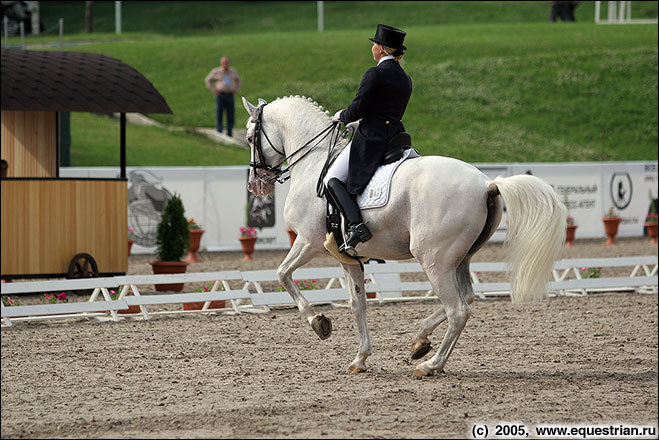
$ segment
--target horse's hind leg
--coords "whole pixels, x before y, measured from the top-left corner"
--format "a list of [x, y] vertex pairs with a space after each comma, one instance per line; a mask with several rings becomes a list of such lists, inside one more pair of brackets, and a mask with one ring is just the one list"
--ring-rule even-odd
[[350, 305], [357, 324], [360, 342], [358, 353], [356, 357], [350, 365], [348, 373], [354, 374], [366, 371], [367, 367], [365, 363], [366, 358], [371, 354], [372, 350], [366, 317], [366, 295], [364, 287], [364, 273], [360, 266], [356, 264], [350, 265], [346, 264], [342, 264], [346, 280], [348, 284], [350, 296]]
[[[436, 311], [422, 321], [420, 330], [418, 332], [412, 345], [411, 354], [411, 359], [419, 359], [426, 355], [431, 349], [431, 344], [429, 337], [439, 324], [446, 320], [447, 317], [444, 306], [440, 306]], [[466, 291], [466, 301], [469, 305], [474, 301], [475, 297], [471, 283], [469, 271], [469, 261], [465, 259], [458, 268], [457, 272], [458, 282]]]
[[310, 261], [321, 249], [306, 241], [299, 235], [295, 241], [291, 249], [277, 270], [278, 279], [280, 283], [294, 300], [296, 305], [311, 327], [322, 340], [326, 339], [331, 335], [332, 329], [331, 321], [322, 314], [317, 316], [314, 309], [302, 294], [292, 279], [292, 275], [295, 270]]
[[[436, 291], [443, 306], [444, 311], [438, 310], [425, 320], [419, 335], [427, 339], [427, 335], [441, 322], [446, 318], [448, 322], [448, 328], [437, 353], [429, 360], [418, 365], [414, 371], [414, 376], [426, 376], [442, 371], [471, 313], [469, 305], [473, 300], [473, 292], [468, 276], [468, 260], [462, 262], [457, 270], [440, 270], [437, 265], [426, 265], [419, 259]], [[415, 344], [420, 341], [418, 335]], [[465, 272], [467, 277], [465, 283]]]

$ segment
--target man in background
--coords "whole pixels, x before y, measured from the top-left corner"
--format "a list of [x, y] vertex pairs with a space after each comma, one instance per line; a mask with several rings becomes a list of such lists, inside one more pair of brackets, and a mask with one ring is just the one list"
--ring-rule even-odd
[[223, 133], [223, 114], [225, 110], [227, 114], [227, 134], [231, 137], [234, 124], [235, 113], [234, 96], [240, 88], [241, 81], [237, 71], [230, 66], [230, 59], [225, 56], [221, 58], [220, 67], [215, 68], [209, 73], [205, 79], [205, 86], [214, 93], [216, 97], [216, 128], [218, 132]]

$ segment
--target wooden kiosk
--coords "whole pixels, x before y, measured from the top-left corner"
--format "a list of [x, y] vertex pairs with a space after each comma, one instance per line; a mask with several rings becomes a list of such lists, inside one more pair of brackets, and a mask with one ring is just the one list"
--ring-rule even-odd
[[[1, 158], [8, 162], [8, 176], [1, 181], [1, 279], [113, 276], [126, 273], [128, 259], [127, 222], [126, 137], [126, 112], [155, 113], [172, 113], [165, 100], [147, 79], [136, 70], [116, 59], [98, 54], [74, 52], [36, 51], [2, 49], [1, 86]], [[120, 113], [120, 150], [119, 177], [115, 179], [63, 178], [59, 176], [60, 150], [59, 113], [71, 111], [102, 113]]]

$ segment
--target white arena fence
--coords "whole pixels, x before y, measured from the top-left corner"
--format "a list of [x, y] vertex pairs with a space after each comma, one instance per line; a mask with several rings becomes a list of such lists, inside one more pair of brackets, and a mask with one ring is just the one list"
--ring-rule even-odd
[[[12, 322], [86, 317], [98, 321], [118, 321], [123, 317], [150, 319], [153, 315], [220, 312], [233, 314], [248, 313], [268, 313], [271, 307], [295, 305], [286, 291], [265, 291], [262, 284], [278, 285], [276, 270], [258, 270], [254, 271], [233, 271], [205, 272], [169, 275], [139, 275], [71, 280], [53, 280], [6, 283], [2, 285], [2, 295], [54, 292], [87, 289], [94, 289], [88, 301], [68, 303], [8, 306], [2, 305], [2, 327], [12, 326]], [[556, 262], [552, 274], [553, 281], [549, 284], [548, 296], [583, 296], [600, 291], [633, 291], [639, 293], [656, 294], [658, 282], [657, 271], [658, 256], [637, 256], [613, 258], [564, 259]], [[367, 301], [374, 303], [427, 300], [436, 298], [429, 281], [401, 281], [401, 274], [422, 273], [422, 269], [418, 262], [387, 262], [383, 264], [365, 264], [365, 291], [375, 295]], [[338, 307], [348, 307], [349, 294], [340, 266], [319, 268], [303, 268], [296, 270], [293, 276], [295, 280], [317, 280], [313, 290], [302, 290], [302, 294], [313, 304], [328, 304]], [[479, 299], [508, 296], [510, 292], [510, 282], [481, 282], [479, 275], [485, 272], [507, 272], [507, 264], [499, 262], [470, 263], [470, 271], [474, 291]], [[213, 282], [209, 292], [142, 294], [139, 286], [150, 285], [195, 282]], [[582, 278], [582, 271], [584, 267], [593, 268], [616, 267], [632, 267], [630, 275], [623, 277]], [[148, 308], [155, 305], [205, 302], [201, 310], [177, 310], [153, 311]], [[229, 306], [222, 309], [210, 308], [211, 301], [225, 300]], [[128, 311], [130, 306], [139, 306], [139, 312], [119, 315], [118, 311]], [[122, 287], [116, 300], [111, 299], [109, 291]], [[241, 284], [242, 289], [231, 289], [229, 281]], [[326, 280], [321, 288], [319, 280]]]

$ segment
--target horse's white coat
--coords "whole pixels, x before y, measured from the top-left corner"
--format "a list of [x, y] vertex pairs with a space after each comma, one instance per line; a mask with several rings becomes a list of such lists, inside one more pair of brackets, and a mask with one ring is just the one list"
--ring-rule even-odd
[[[483, 230], [486, 240], [493, 234], [501, 218], [502, 204], [497, 195], [491, 224], [486, 232], [488, 190], [498, 188], [507, 206], [509, 218], [509, 235], [507, 240], [512, 256], [512, 299], [519, 302], [543, 296], [554, 262], [558, 257], [564, 242], [566, 217], [566, 209], [550, 185], [535, 176], [523, 175], [491, 180], [474, 166], [455, 159], [438, 156], [426, 156], [402, 163], [393, 178], [389, 204], [384, 207], [362, 211], [373, 237], [370, 241], [358, 245], [357, 250], [361, 256], [394, 260], [416, 258], [424, 269], [442, 304], [436, 311], [423, 321], [413, 344], [413, 350], [429, 342], [428, 337], [441, 322], [448, 320], [447, 332], [435, 356], [417, 366], [415, 375], [429, 375], [442, 370], [471, 312], [469, 306], [474, 298], [469, 275], [469, 261], [475, 251], [472, 247]], [[310, 324], [317, 314], [292, 281], [292, 272], [325, 250], [325, 202], [316, 196], [316, 184], [330, 144], [327, 139], [291, 169], [291, 184], [284, 210], [285, 221], [297, 234], [297, 239], [278, 270], [278, 278]], [[274, 145], [288, 155], [311, 139], [331, 123], [330, 115], [310, 99], [297, 96], [277, 99], [263, 109], [262, 127]], [[350, 365], [349, 372], [366, 371], [366, 360], [372, 349], [366, 318], [366, 297], [363, 285], [364, 274], [359, 265], [342, 264], [350, 294], [350, 302], [357, 324], [360, 342], [357, 356]], [[264, 195], [274, 190], [274, 185], [264, 185], [251, 171], [248, 189], [257, 195]], [[247, 138], [253, 149], [255, 107], [243, 97], [243, 104], [252, 117], [248, 122]], [[283, 158], [262, 138], [262, 145], [268, 166], [278, 163]], [[259, 99], [259, 106], [266, 104]]]

